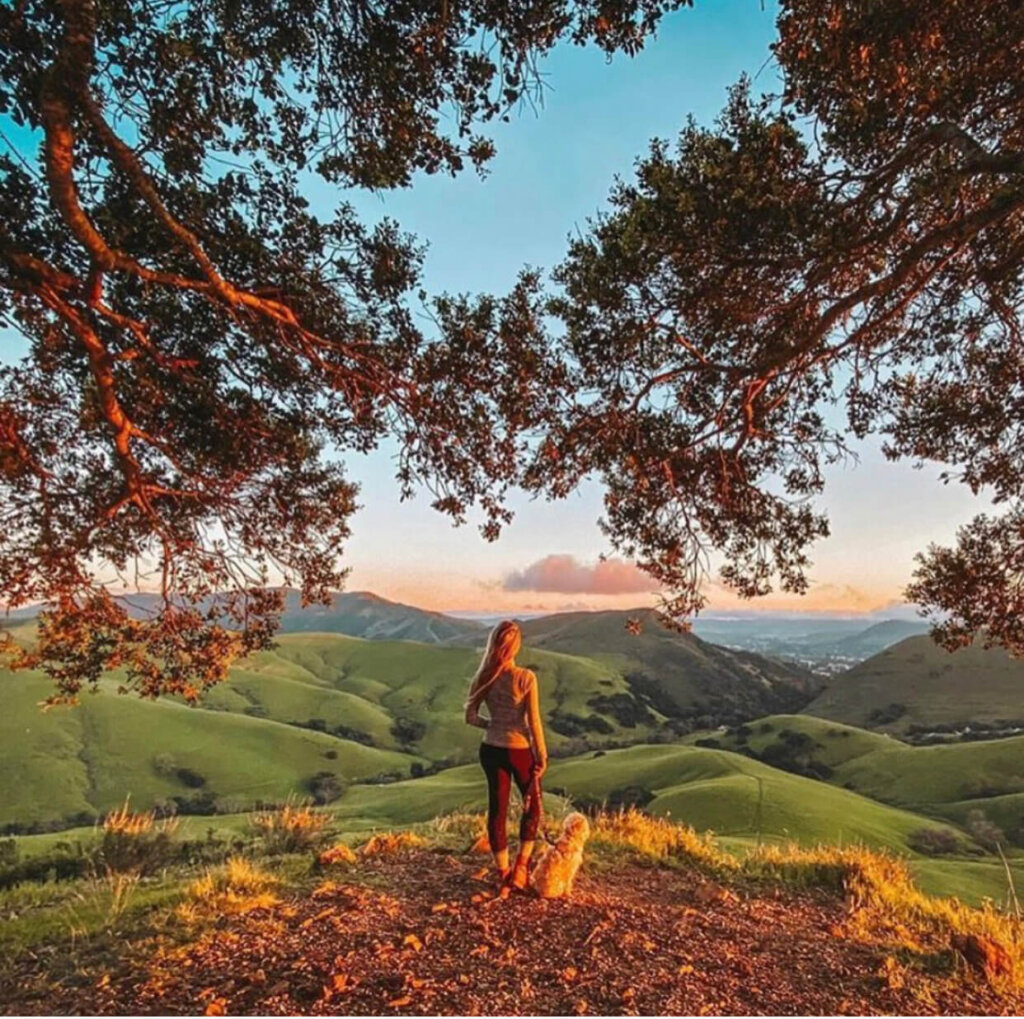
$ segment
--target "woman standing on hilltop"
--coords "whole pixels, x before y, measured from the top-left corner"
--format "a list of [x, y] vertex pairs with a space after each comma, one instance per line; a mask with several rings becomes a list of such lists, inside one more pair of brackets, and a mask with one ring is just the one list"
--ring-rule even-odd
[[[541, 809], [539, 780], [547, 767], [547, 752], [539, 708], [538, 684], [534, 672], [516, 666], [515, 657], [521, 647], [522, 637], [520, 627], [513, 621], [502, 621], [491, 633], [481, 663], [473, 680], [465, 707], [465, 722], [486, 730], [480, 748], [480, 760], [488, 783], [488, 839], [503, 884], [522, 889], [527, 883], [527, 870], [538, 830]], [[516, 783], [525, 803], [520, 826], [520, 846], [514, 868], [510, 868], [506, 828], [508, 804], [512, 778]], [[478, 711], [483, 703], [487, 706], [489, 717], [483, 718]]]

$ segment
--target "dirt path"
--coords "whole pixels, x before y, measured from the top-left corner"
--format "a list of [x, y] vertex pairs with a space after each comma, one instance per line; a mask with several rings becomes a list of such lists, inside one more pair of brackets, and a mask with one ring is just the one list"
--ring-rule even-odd
[[634, 866], [582, 879], [572, 901], [542, 901], [518, 895], [503, 902], [480, 898], [488, 886], [473, 877], [480, 859], [417, 850], [360, 863], [357, 878], [324, 883], [314, 894], [228, 919], [187, 945], [146, 944], [125, 955], [125, 967], [33, 990], [29, 973], [0, 1010], [62, 1013], [355, 1014], [877, 1014], [1013, 1014], [1021, 1005], [998, 997], [981, 980], [932, 978], [887, 961], [885, 950], [846, 937], [842, 904], [825, 896], [802, 894], [727, 897], [704, 903], [698, 879], [688, 872]]

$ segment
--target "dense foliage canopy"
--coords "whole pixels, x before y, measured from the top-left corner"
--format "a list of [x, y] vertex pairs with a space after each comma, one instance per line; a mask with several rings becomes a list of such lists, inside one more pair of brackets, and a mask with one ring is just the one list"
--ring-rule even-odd
[[[266, 645], [281, 600], [265, 584], [283, 578], [314, 599], [342, 581], [339, 557], [357, 492], [331, 451], [366, 451], [390, 440], [398, 449], [398, 478], [406, 490], [423, 483], [436, 494], [436, 508], [459, 519], [474, 504], [483, 508], [489, 538], [506, 518], [502, 494], [515, 476], [534, 394], [555, 393], [525, 290], [504, 301], [439, 300], [436, 331], [425, 337], [413, 312], [421, 250], [391, 222], [368, 229], [344, 203], [329, 220], [314, 216], [303, 193], [315, 176], [336, 187], [390, 188], [409, 184], [414, 174], [482, 166], [493, 152], [479, 125], [508, 115], [539, 84], [534, 61], [562, 39], [633, 53], [665, 12], [686, 0], [498, 2], [494, 0], [18, 0], [0, 6], [0, 123], [7, 146], [0, 156], [0, 323], [27, 339], [28, 357], [0, 369], [0, 591], [7, 606], [48, 601], [37, 655], [68, 696], [109, 667], [124, 666], [129, 682], [146, 695], [175, 690], [191, 697], [220, 678], [233, 654]], [[155, 618], [135, 618], [108, 593], [112, 569], [131, 584], [142, 573], [164, 593], [164, 608]]]
[[935, 614], [938, 636], [952, 649], [979, 634], [1024, 652], [1024, 344], [1021, 333], [1024, 257], [1024, 11], [1014, 0], [783, 0], [774, 54], [783, 87], [780, 95], [758, 101], [743, 81], [713, 129], [689, 123], [674, 146], [656, 141], [630, 181], [616, 184], [609, 211], [571, 245], [552, 307], [566, 328], [559, 347], [576, 399], [560, 415], [530, 473], [533, 486], [560, 495], [593, 471], [608, 485], [606, 530], [616, 549], [636, 558], [669, 592], [668, 613], [683, 618], [703, 605], [711, 552], [721, 554], [723, 580], [744, 595], [806, 590], [809, 546], [828, 532], [828, 520], [813, 507], [826, 464], [848, 454], [851, 437], [880, 434], [888, 456], [948, 464], [949, 476], [1009, 507], [1001, 518], [980, 518], [962, 532], [958, 548], [923, 552], [909, 595]]
[[[675, 145], [657, 142], [556, 272], [553, 294], [530, 272], [507, 298], [434, 298], [428, 333], [415, 313], [421, 248], [391, 221], [367, 228], [343, 202], [330, 219], [312, 214], [305, 193], [315, 177], [339, 188], [408, 186], [415, 174], [483, 166], [493, 150], [480, 125], [506, 116], [538, 86], [534, 61], [562, 39], [633, 53], [679, 0], [492, 2], [332, 0], [15, 0], [0, 16], [0, 325], [22, 334], [28, 357], [0, 368], [0, 590], [6, 606], [49, 601], [35, 653], [67, 696], [115, 666], [145, 695], [175, 690], [191, 698], [222, 677], [233, 655], [268, 644], [280, 602], [267, 581], [285, 578], [316, 599], [343, 579], [338, 558], [358, 492], [334, 455], [394, 445], [402, 488], [427, 485], [438, 509], [457, 519], [479, 506], [488, 538], [508, 519], [503, 497], [510, 484], [561, 497], [590, 475], [607, 484], [605, 529], [614, 548], [638, 560], [667, 594], [667, 615], [681, 620], [702, 606], [713, 553], [722, 556], [721, 579], [744, 595], [806, 589], [809, 547], [829, 529], [814, 505], [828, 462], [847, 455], [850, 436], [882, 435], [888, 456], [947, 463], [951, 478], [993, 495], [1007, 510], [966, 526], [956, 547], [923, 552], [910, 595], [939, 615], [939, 636], [952, 648], [978, 634], [1024, 651], [1024, 352], [1021, 335], [1024, 188], [1024, 12], [1014, 0], [782, 0], [775, 57], [781, 93], [759, 100], [743, 81], [713, 128], [688, 124]], [[131, 583], [145, 573], [165, 596], [157, 617], [136, 618], [108, 594], [112, 569]]]

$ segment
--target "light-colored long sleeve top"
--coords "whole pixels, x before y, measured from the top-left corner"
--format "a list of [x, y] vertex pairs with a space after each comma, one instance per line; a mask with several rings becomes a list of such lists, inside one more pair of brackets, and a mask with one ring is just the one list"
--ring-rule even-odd
[[481, 717], [478, 706], [471, 700], [467, 708], [466, 722], [486, 730], [482, 741], [494, 746], [509, 748], [532, 748], [537, 762], [547, 762], [547, 752], [542, 720], [540, 715], [538, 685], [535, 674], [531, 670], [514, 667], [499, 675], [485, 691], [482, 702], [488, 708], [488, 718]]

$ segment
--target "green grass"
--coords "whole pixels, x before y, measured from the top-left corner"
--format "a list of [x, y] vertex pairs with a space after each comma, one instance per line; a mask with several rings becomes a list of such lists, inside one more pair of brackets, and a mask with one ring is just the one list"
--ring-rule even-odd
[[4, 794], [0, 804], [0, 822], [44, 820], [66, 817], [79, 811], [103, 813], [130, 796], [134, 805], [142, 809], [176, 794], [187, 795], [197, 792], [177, 775], [178, 768], [195, 772], [218, 798], [247, 805], [258, 799], [281, 799], [303, 792], [308, 779], [319, 771], [333, 772], [342, 782], [353, 782], [390, 772], [407, 773], [416, 756], [372, 747], [268, 720], [222, 711], [196, 710], [168, 700], [153, 702], [115, 694], [110, 683], [98, 694], [85, 696], [79, 706], [41, 712], [37, 705], [50, 689], [47, 679], [30, 673], [3, 674], [5, 710], [0, 717], [0, 772], [4, 777]]
[[552, 765], [547, 786], [563, 786], [570, 794], [601, 798], [627, 786], [638, 786], [655, 795], [644, 807], [650, 813], [724, 835], [753, 837], [759, 830], [764, 837], [798, 842], [805, 845], [862, 843], [870, 846], [905, 850], [907, 836], [917, 828], [938, 826], [917, 814], [888, 807], [851, 792], [780, 771], [731, 752], [682, 746], [638, 746], [607, 753], [595, 760], [592, 755]]
[[[180, 768], [196, 773], [218, 800], [249, 806], [254, 800], [306, 795], [308, 779], [326, 770], [348, 785], [384, 773], [408, 773], [412, 763], [473, 761], [480, 734], [463, 722], [463, 702], [479, 656], [476, 649], [366, 640], [333, 634], [283, 634], [275, 650], [253, 656], [233, 670], [228, 682], [210, 691], [199, 710], [165, 699], [154, 702], [117, 694], [114, 680], [103, 680], [99, 694], [83, 696], [80, 706], [42, 712], [38, 704], [52, 691], [47, 680], [37, 674], [0, 672], [6, 710], [0, 720], [0, 761], [5, 787], [0, 803], [0, 823], [60, 820], [107, 810], [129, 796], [139, 809], [171, 797], [196, 793], [177, 775]], [[584, 658], [552, 652], [526, 651], [521, 659], [538, 673], [543, 711], [591, 715], [588, 699], [598, 694], [629, 693], [621, 673]], [[605, 714], [610, 739], [645, 739], [653, 727], [624, 727]], [[549, 728], [547, 741], [554, 748], [568, 739]], [[311, 720], [337, 735], [310, 730]]]
[[861, 793], [888, 802], [917, 808], [1010, 793], [1024, 792], [1024, 736], [1009, 739], [918, 747], [896, 743], [852, 760], [836, 769], [833, 782], [849, 783]]
[[[981, 905], [986, 898], [1001, 908], [1006, 908], [1008, 884], [1003, 863], [997, 859], [969, 860], [958, 858], [944, 859], [915, 859], [910, 862], [910, 868], [916, 882], [926, 894], [943, 897], [956, 897], [970, 905]], [[1016, 858], [1009, 861], [1011, 872], [1018, 897], [1024, 896], [1024, 860]]]
[[[877, 728], [898, 734], [905, 732], [909, 726], [976, 721], [1014, 720], [1024, 718], [1024, 661], [1010, 657], [1005, 651], [974, 646], [950, 654], [937, 646], [927, 635], [905, 639], [833, 679], [828, 686], [803, 712], [861, 727]], [[873, 713], [893, 705], [902, 706], [903, 713], [885, 724], [872, 719]]]
[[805, 734], [819, 744], [814, 753], [814, 759], [833, 768], [837, 767], [870, 753], [904, 746], [891, 737], [860, 728], [804, 715], [773, 715], [747, 723], [750, 734], [743, 739], [728, 735], [710, 734], [718, 737], [726, 748], [733, 750], [744, 744], [759, 753], [778, 740], [779, 733], [787, 730]]

